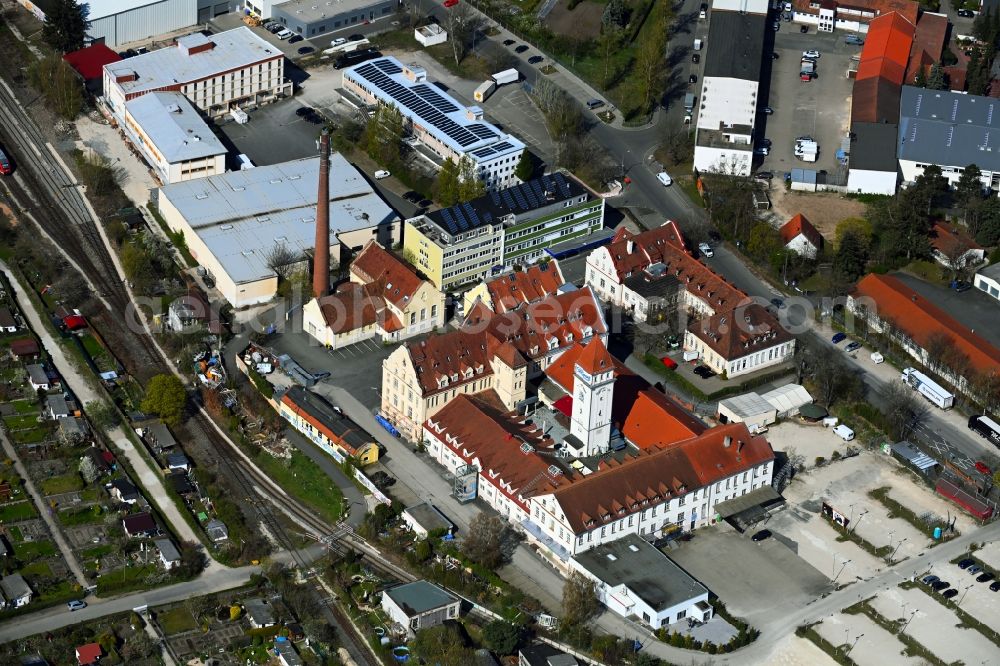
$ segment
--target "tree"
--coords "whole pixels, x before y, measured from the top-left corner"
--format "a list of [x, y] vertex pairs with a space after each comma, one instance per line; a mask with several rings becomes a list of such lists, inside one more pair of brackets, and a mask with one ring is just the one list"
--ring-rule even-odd
[[515, 176], [523, 182], [531, 179], [534, 172], [534, 162], [530, 153], [526, 148], [522, 152], [520, 159], [515, 169]]
[[32, 84], [44, 94], [49, 108], [66, 120], [73, 120], [80, 112], [84, 103], [83, 85], [78, 75], [69, 64], [56, 55], [52, 55], [31, 63], [28, 68], [28, 77]]
[[392, 167], [398, 163], [402, 154], [402, 139], [404, 132], [404, 123], [401, 113], [397, 108], [379, 104], [366, 126], [364, 139], [366, 151], [370, 157], [382, 166]]
[[575, 625], [582, 624], [598, 613], [600, 607], [594, 582], [574, 570], [566, 580], [563, 587], [562, 604], [562, 610], [563, 616], [560, 622], [565, 625]]
[[619, 52], [623, 36], [623, 32], [617, 24], [610, 24], [603, 27], [602, 32], [597, 41], [597, 45], [600, 51], [603, 67], [603, 74], [601, 83], [604, 88], [609, 87], [610, 83], [617, 77], [618, 69], [612, 70], [611, 66], [612, 60], [612, 56]]
[[141, 409], [145, 412], [159, 415], [162, 420], [169, 425], [177, 425], [180, 421], [186, 401], [186, 393], [185, 388], [180, 379], [171, 374], [159, 374], [151, 378], [146, 388], [146, 394], [141, 404]]
[[602, 15], [601, 21], [604, 26], [609, 27], [623, 28], [626, 24], [627, 15], [624, 0], [609, 0]]
[[926, 88], [933, 90], [943, 90], [947, 89], [947, 83], [945, 74], [939, 63], [933, 63], [930, 68], [930, 71], [927, 80]]
[[105, 431], [111, 430], [119, 425], [121, 421], [120, 417], [116, 409], [111, 405], [106, 402], [99, 400], [89, 402], [85, 406], [85, 412], [94, 428], [98, 430]]
[[449, 157], [443, 162], [437, 178], [436, 186], [436, 199], [445, 207], [451, 206], [458, 202], [460, 194], [459, 181], [459, 173], [458, 166], [453, 159]]
[[230, 605], [229, 614], [230, 621], [236, 621], [241, 617], [242, 613], [242, 607], [237, 604]]
[[868, 246], [856, 232], [850, 230], [841, 239], [833, 263], [835, 273], [839, 279], [848, 284], [855, 282], [858, 278], [866, 272], [868, 256]]
[[754, 225], [750, 233], [746, 248], [749, 255], [757, 261], [766, 261], [776, 252], [780, 251], [783, 247], [779, 232], [769, 224], [761, 222]]
[[667, 72], [664, 59], [668, 38], [668, 25], [671, 12], [669, 3], [656, 3], [647, 19], [649, 26], [643, 34], [632, 70], [636, 74], [637, 95], [642, 101], [642, 112], [651, 113], [662, 94]]
[[277, 275], [280, 280], [286, 280], [294, 269], [296, 264], [301, 260], [301, 256], [290, 248], [285, 242], [280, 242], [275, 244], [272, 248], [264, 252], [264, 257], [267, 267], [271, 269]]
[[899, 379], [887, 384], [880, 394], [883, 404], [882, 412], [890, 429], [889, 435], [897, 441], [906, 439], [913, 430], [927, 417], [928, 409], [924, 401], [916, 398], [913, 390]]
[[459, 202], [467, 202], [482, 196], [486, 193], [486, 187], [485, 183], [476, 171], [475, 163], [468, 157], [463, 155], [458, 164], [458, 180]]
[[849, 232], [854, 232], [864, 243], [867, 248], [872, 240], [873, 232], [871, 223], [863, 218], [851, 217], [841, 220], [837, 225], [835, 231], [835, 244], [839, 246], [844, 235]]
[[484, 627], [483, 632], [483, 639], [487, 647], [494, 652], [500, 655], [508, 655], [513, 653], [517, 648], [521, 640], [522, 634], [520, 627], [504, 620], [494, 620]]
[[499, 567], [510, 554], [510, 546], [512, 531], [507, 523], [499, 516], [480, 512], [470, 521], [469, 530], [462, 544], [462, 550], [471, 559], [485, 567], [491, 569]]
[[418, 631], [412, 644], [413, 651], [422, 659], [424, 663], [440, 666], [466, 666], [475, 661], [474, 651], [464, 645], [464, 641], [457, 628], [452, 624], [442, 625]]
[[90, 9], [88, 4], [79, 4], [74, 0], [54, 0], [51, 4], [47, 5], [42, 33], [42, 38], [51, 46], [62, 53], [66, 53], [77, 50], [83, 47], [89, 25], [88, 17]]
[[445, 13], [445, 24], [452, 47], [452, 52], [456, 66], [461, 63], [468, 51], [470, 45], [483, 26], [482, 16], [477, 12], [473, 12], [467, 3], [459, 3], [447, 9]]

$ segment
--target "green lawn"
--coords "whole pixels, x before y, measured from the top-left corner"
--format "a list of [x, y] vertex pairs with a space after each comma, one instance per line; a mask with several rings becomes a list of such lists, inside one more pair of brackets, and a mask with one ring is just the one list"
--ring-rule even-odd
[[96, 506], [65, 510], [58, 513], [59, 520], [63, 525], [72, 526], [99, 523], [103, 522], [104, 518], [104, 514], [99, 505], [94, 505]]
[[265, 454], [259, 456], [254, 460], [270, 477], [290, 494], [307, 505], [329, 522], [334, 523], [340, 520], [342, 516], [343, 497], [341, 491], [325, 473], [311, 460], [299, 451], [294, 451], [290, 463]]
[[178, 606], [162, 613], [157, 613], [156, 618], [165, 634], [169, 636], [193, 629], [197, 627], [196, 620], [184, 606]]
[[56, 551], [55, 545], [51, 541], [45, 540], [40, 541], [23, 542], [14, 549], [14, 553], [17, 559], [23, 562], [28, 562], [41, 557], [45, 557], [55, 555]]
[[80, 552], [81, 559], [96, 559], [107, 555], [116, 550], [115, 546], [108, 544], [106, 545], [101, 545], [86, 549]]
[[24, 430], [13, 432], [12, 436], [15, 442], [19, 444], [39, 443], [49, 438], [52, 430], [48, 427], [36, 427], [29, 430]]
[[23, 534], [19, 526], [14, 526], [9, 528], [8, 528], [7, 532], [10, 539], [13, 544], [17, 544], [23, 541]]
[[91, 334], [85, 334], [80, 337], [81, 343], [89, 355], [94, 358], [104, 353], [104, 349], [96, 339]]
[[52, 576], [52, 571], [50, 566], [45, 560], [37, 560], [19, 569], [19, 573], [26, 576], [30, 575], [43, 576]]
[[4, 422], [10, 431], [32, 428], [38, 425], [38, 418], [37, 414], [26, 414], [4, 417]]
[[41, 483], [41, 489], [44, 495], [51, 495], [81, 490], [86, 486], [81, 476], [75, 472], [71, 472], [66, 474], [45, 479]]
[[15, 411], [19, 414], [37, 413], [39, 409], [36, 403], [28, 400], [15, 400], [10, 403], [14, 406]]
[[104, 574], [98, 579], [96, 595], [100, 596], [133, 590], [146, 587], [145, 579], [151, 574], [155, 573], [159, 569], [155, 564], [140, 566], [131, 566]]
[[29, 501], [24, 501], [0, 506], [0, 522], [7, 523], [25, 520], [36, 517], [37, 513], [33, 504]]

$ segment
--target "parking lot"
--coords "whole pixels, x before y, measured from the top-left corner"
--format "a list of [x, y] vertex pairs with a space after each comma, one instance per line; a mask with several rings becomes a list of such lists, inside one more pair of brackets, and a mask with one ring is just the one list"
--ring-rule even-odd
[[823, 575], [799, 557], [786, 545], [777, 539], [768, 539], [758, 543], [751, 541], [749, 534], [741, 535], [725, 523], [715, 526], [698, 530], [693, 539], [667, 552], [674, 561], [721, 598], [733, 614], [745, 618], [753, 625], [761, 626], [777, 607], [804, 606], [829, 589], [828, 581]]
[[[769, 91], [762, 105], [774, 108], [774, 115], [763, 117], [760, 136], [772, 140], [771, 151], [758, 169], [784, 173], [794, 168], [809, 168], [827, 171], [831, 178], [836, 178], [838, 166], [835, 154], [848, 130], [853, 80], [846, 77], [853, 56], [860, 54], [861, 47], [845, 44], [843, 40], [846, 33], [818, 34], [812, 26], [806, 34], [799, 33], [799, 25], [782, 22], [780, 31], [775, 37], [775, 51], [780, 57], [773, 62]], [[813, 163], [802, 162], [793, 155], [794, 139], [800, 136], [812, 136], [819, 144], [819, 159]], [[802, 82], [799, 76], [802, 51], [816, 49], [821, 55], [817, 63], [817, 78], [809, 82]]]
[[[991, 581], [977, 582], [976, 578], [983, 572], [978, 572], [974, 575], [960, 568], [955, 563], [945, 562], [933, 566], [928, 573], [939, 577], [941, 581], [947, 582], [960, 594], [953, 601], [961, 600], [961, 608], [994, 630], [1000, 632], [1000, 593], [990, 590]], [[976, 552], [972, 555], [978, 559], [980, 553]]]

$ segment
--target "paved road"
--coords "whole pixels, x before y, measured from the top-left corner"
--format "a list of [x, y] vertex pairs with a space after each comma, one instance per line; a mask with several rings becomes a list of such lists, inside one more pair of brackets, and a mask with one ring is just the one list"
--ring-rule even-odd
[[47, 525], [50, 533], [81, 588], [86, 588], [89, 584], [75, 555], [65, 539], [60, 526], [53, 516], [53, 511], [36, 487], [16, 452], [5, 431], [0, 431], [0, 439], [5, 456], [14, 461], [14, 469], [24, 480], [24, 485], [39, 513]]

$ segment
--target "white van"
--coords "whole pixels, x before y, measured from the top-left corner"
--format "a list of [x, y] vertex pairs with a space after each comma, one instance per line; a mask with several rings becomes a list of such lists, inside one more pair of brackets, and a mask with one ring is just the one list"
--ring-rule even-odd
[[850, 428], [844, 424], [841, 424], [833, 428], [833, 432], [840, 437], [845, 441], [851, 441], [854, 439], [855, 435], [854, 431]]
[[871, 354], [870, 357], [873, 363], [880, 364], [884, 362], [884, 358], [882, 354], [876, 351]]

